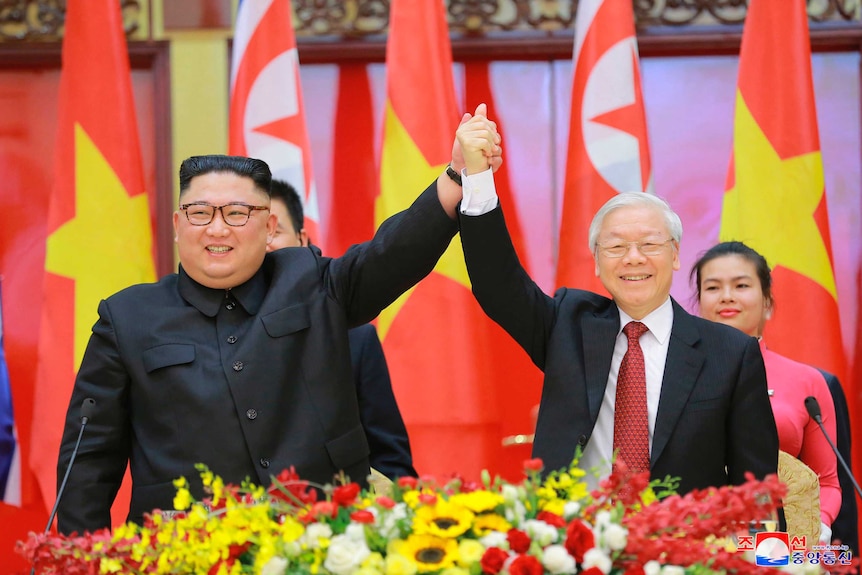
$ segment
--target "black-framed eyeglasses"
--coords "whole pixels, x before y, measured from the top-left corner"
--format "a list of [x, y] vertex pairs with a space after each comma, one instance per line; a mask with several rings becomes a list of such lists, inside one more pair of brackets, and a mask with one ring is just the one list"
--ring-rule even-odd
[[215, 206], [202, 202], [196, 202], [180, 205], [179, 209], [184, 211], [189, 223], [196, 226], [203, 226], [211, 223], [215, 215], [216, 211], [221, 211], [222, 218], [228, 226], [239, 227], [246, 225], [253, 211], [260, 210], [269, 210], [270, 208], [266, 206], [256, 206], [238, 202], [231, 203], [220, 206]]

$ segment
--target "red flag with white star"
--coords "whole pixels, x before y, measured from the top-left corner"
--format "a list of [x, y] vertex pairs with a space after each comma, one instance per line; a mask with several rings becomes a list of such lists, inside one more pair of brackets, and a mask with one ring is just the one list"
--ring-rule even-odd
[[573, 66], [573, 77], [568, 154], [559, 241], [556, 286], [576, 287], [606, 293], [596, 275], [594, 259], [587, 248], [589, 225], [593, 216], [603, 204], [617, 193], [635, 191], [652, 192], [652, 176], [632, 4], [630, 0], [580, 0], [577, 10]]
[[316, 243], [324, 245], [318, 233], [319, 214], [317, 193], [313, 178], [310, 147], [306, 125], [301, 86], [299, 62], [289, 0], [242, 0], [239, 5], [234, 36], [230, 88], [229, 153], [261, 159], [269, 165], [274, 178], [286, 181], [302, 192], [304, 203], [305, 229]]

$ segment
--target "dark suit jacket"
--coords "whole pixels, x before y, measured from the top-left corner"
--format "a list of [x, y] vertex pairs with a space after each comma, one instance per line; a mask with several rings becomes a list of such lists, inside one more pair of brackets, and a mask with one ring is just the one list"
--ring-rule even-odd
[[[461, 238], [474, 294], [486, 313], [503, 327], [522, 346], [545, 375], [533, 453], [544, 461], [546, 471], [566, 467], [571, 463], [576, 446], [586, 446], [595, 426], [610, 370], [615, 340], [620, 328], [619, 312], [613, 301], [591, 292], [562, 288], [552, 298], [543, 293], [521, 267], [506, 230], [500, 207], [480, 217], [460, 216]], [[673, 323], [651, 451], [651, 473], [654, 478], [679, 477], [681, 494], [696, 488], [743, 483], [746, 470], [760, 478], [777, 471], [778, 439], [769, 399], [764, 365], [757, 341], [735, 329], [694, 317], [673, 302]]]
[[290, 248], [267, 254], [258, 273], [249, 281], [230, 290], [209, 289], [195, 282], [182, 270], [155, 283], [130, 287], [103, 301], [71, 397], [58, 463], [58, 481], [66, 470], [80, 425], [80, 407], [84, 398], [95, 398], [97, 408], [86, 430], [59, 509], [58, 524], [62, 532], [90, 530], [110, 525], [109, 510], [129, 462], [133, 483], [129, 518], [140, 521], [142, 514], [155, 508], [172, 509], [173, 479], [182, 476], [199, 484], [195, 463], [205, 463], [228, 483], [238, 483], [247, 477], [259, 485], [269, 485], [271, 476], [293, 465], [302, 478], [322, 485], [342, 469], [353, 480], [364, 484], [369, 471], [369, 447], [361, 424], [357, 396], [351, 377], [347, 330], [372, 320], [384, 307], [430, 272], [456, 232], [456, 224], [444, 213], [432, 184], [409, 209], [386, 220], [370, 242], [351, 247], [340, 259], [323, 258], [308, 248]]
[[369, 323], [348, 331], [353, 378], [359, 403], [360, 417], [370, 449], [370, 465], [391, 479], [404, 476], [418, 476], [412, 464], [412, 458], [408, 435], [394, 395], [384, 353], [375, 327]]
[[[838, 514], [831, 527], [833, 532], [833, 539], [837, 539], [851, 548], [854, 557], [857, 556], [858, 544], [858, 526], [856, 492], [851, 477], [839, 462], [838, 469], [838, 477], [842, 492], [842, 503]], [[851, 464], [851, 437], [849, 412], [845, 396], [839, 380], [836, 376], [821, 369], [823, 375], [830, 390], [835, 408], [836, 420], [836, 438], [832, 438], [839, 453], [849, 467]]]

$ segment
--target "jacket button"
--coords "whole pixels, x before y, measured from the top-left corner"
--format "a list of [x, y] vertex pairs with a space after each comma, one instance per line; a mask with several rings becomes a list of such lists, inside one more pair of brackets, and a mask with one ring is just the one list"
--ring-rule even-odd
[[255, 409], [248, 409], [246, 413], [246, 415], [249, 420], [253, 420], [257, 418], [257, 413]]
[[578, 439], [578, 445], [583, 446], [585, 446], [587, 442], [587, 438], [588, 439], [586, 435], [580, 435]]
[[243, 367], [243, 362], [239, 361], [235, 361], [232, 367], [234, 369], [233, 370], [237, 372], [242, 371]]
[[238, 339], [236, 336], [231, 335], [226, 339], [227, 343], [232, 344], [236, 343]]
[[261, 458], [260, 461], [260, 465], [264, 468], [268, 468], [270, 465], [270, 460], [266, 458]]

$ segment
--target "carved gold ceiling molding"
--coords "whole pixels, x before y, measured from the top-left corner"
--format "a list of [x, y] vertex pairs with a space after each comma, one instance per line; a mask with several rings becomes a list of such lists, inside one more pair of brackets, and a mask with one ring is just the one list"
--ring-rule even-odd
[[[578, 0], [448, 0], [447, 13], [452, 35], [463, 38], [492, 37], [511, 32], [545, 35], [572, 29]], [[387, 31], [390, 0], [292, 0], [295, 29], [300, 42], [384, 37]], [[677, 30], [740, 25], [744, 20], [748, 0], [632, 0], [638, 29], [642, 31], [670, 27]], [[0, 42], [55, 41], [62, 37], [66, 0], [0, 0]], [[859, 23], [862, 12], [862, 0], [807, 0], [808, 12], [812, 24], [829, 23]], [[126, 34], [139, 38], [153, 27], [148, 25], [147, 0], [117, 0], [122, 5]]]

